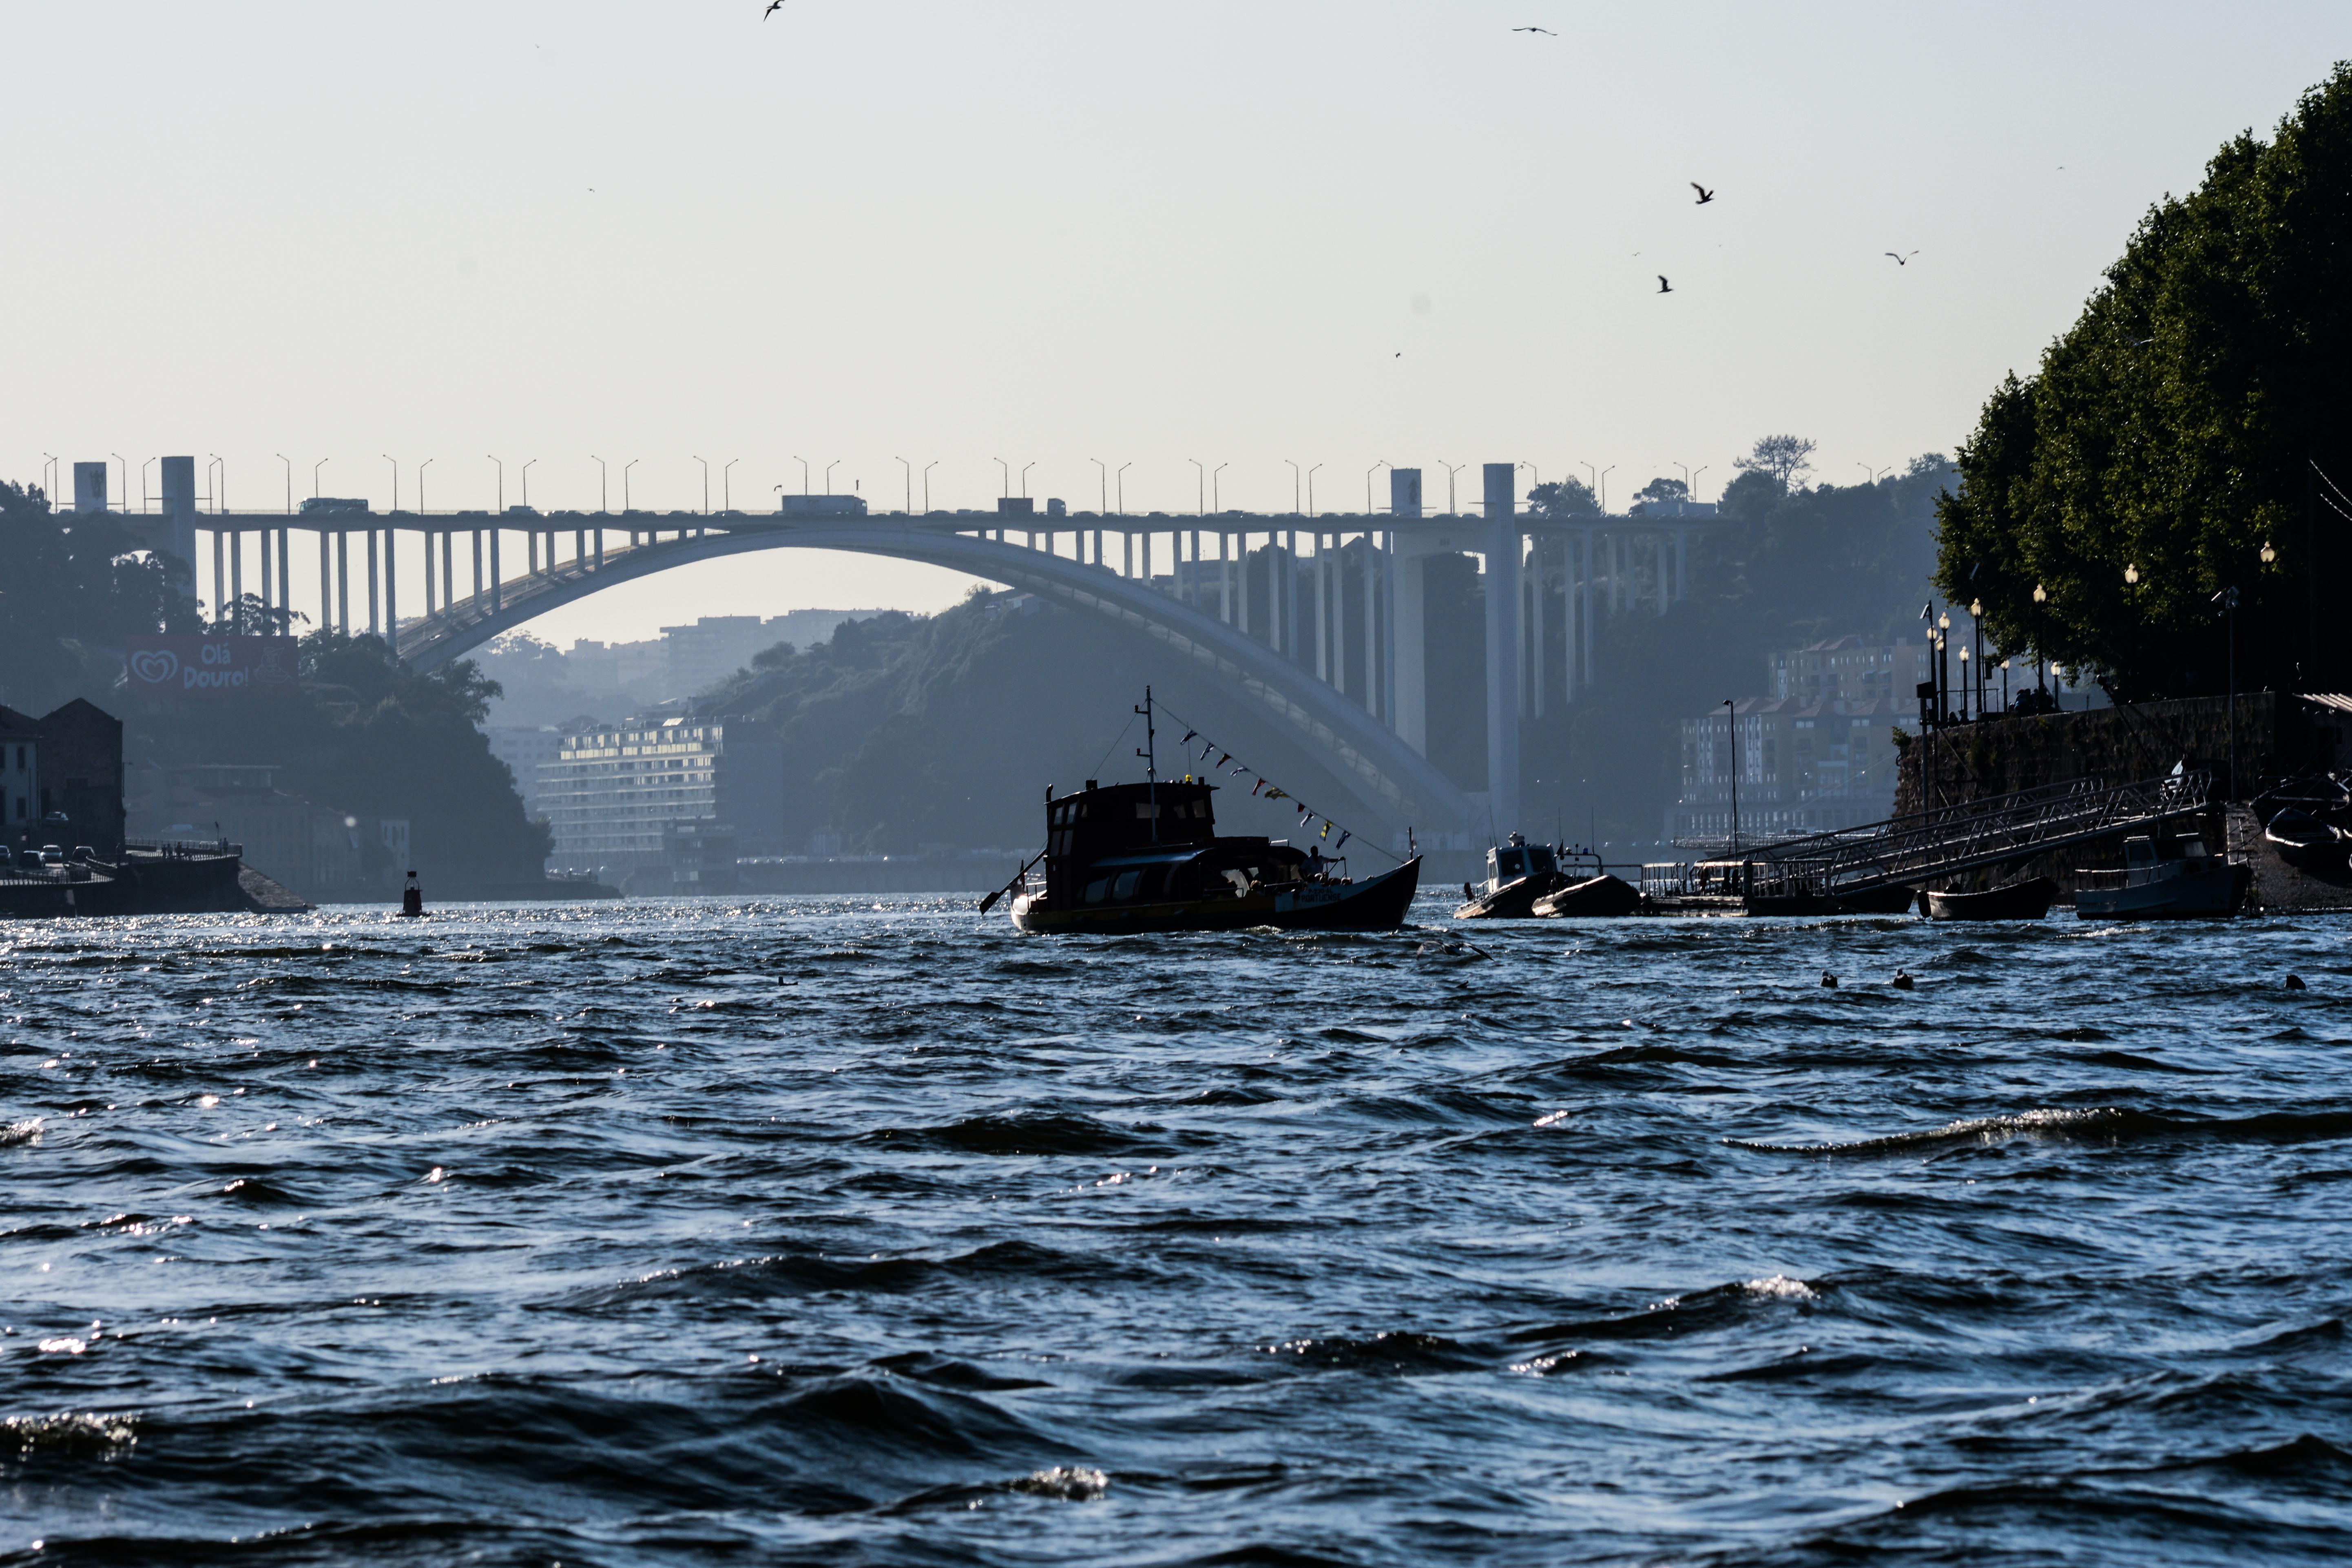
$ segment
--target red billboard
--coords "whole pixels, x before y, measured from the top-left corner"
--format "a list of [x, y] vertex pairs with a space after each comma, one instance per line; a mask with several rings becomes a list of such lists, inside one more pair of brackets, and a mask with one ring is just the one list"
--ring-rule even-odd
[[299, 692], [297, 638], [282, 636], [152, 636], [126, 639], [127, 685], [132, 694], [183, 699], [209, 699], [242, 695], [292, 696]]

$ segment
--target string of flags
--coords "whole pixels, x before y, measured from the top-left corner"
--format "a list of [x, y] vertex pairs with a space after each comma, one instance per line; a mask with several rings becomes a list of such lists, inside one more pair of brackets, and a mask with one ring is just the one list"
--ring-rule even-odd
[[[1252, 779], [1251, 797], [1270, 801], [1289, 801], [1294, 807], [1301, 829], [1319, 824], [1318, 841], [1330, 843], [1334, 855], [1354, 837], [1351, 832], [1244, 763], [1236, 763], [1234, 753], [1208, 738], [1171, 709], [1170, 715], [1189, 726], [1181, 743], [1188, 761], [1204, 764], [1197, 771], [1232, 777], [1246, 776]], [[1192, 749], [1197, 743], [1202, 749], [1196, 758]], [[1207, 762], [1212, 753], [1217, 757], [1213, 765]], [[1331, 840], [1335, 828], [1339, 834], [1336, 842]]]

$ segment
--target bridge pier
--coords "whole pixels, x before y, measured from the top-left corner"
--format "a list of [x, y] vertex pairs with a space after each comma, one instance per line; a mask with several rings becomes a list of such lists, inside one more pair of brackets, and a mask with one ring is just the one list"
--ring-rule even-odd
[[1522, 539], [1516, 510], [1516, 464], [1484, 465], [1485, 506], [1488, 532], [1486, 604], [1488, 793], [1494, 818], [1492, 832], [1499, 837], [1519, 826], [1520, 715], [1518, 680], [1522, 654], [1519, 623]]

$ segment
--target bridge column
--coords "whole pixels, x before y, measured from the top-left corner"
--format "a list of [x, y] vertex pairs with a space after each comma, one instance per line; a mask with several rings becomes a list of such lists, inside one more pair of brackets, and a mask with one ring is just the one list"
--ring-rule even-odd
[[1506, 835], [1517, 827], [1519, 814], [1519, 715], [1521, 536], [1516, 512], [1515, 464], [1485, 464], [1484, 485], [1488, 528], [1486, 621], [1488, 788], [1496, 835]]
[[1365, 677], [1363, 697], [1366, 711], [1378, 718], [1381, 673], [1377, 652], [1379, 554], [1374, 535], [1368, 531], [1360, 536], [1363, 555], [1361, 629]]
[[595, 568], [602, 569], [604, 563], [604, 531], [601, 528], [594, 531], [594, 548], [593, 562]]
[[225, 608], [226, 591], [224, 535], [221, 530], [215, 527], [212, 530], [214, 590], [212, 621], [216, 625], [223, 624], [226, 617]]
[[383, 593], [384, 636], [389, 646], [397, 653], [399, 620], [396, 601], [397, 528], [387, 527], [384, 537]]
[[1538, 535], [1532, 543], [1531, 555], [1533, 563], [1530, 626], [1532, 651], [1529, 708], [1534, 718], [1544, 717], [1547, 679], [1546, 663], [1546, 601], [1548, 595], [1548, 576], [1545, 561], [1545, 538]]
[[258, 547], [257, 561], [258, 595], [265, 608], [274, 605], [272, 584], [272, 531], [265, 529], [257, 532]]
[[280, 528], [277, 534], [278, 597], [277, 608], [290, 613], [292, 607], [290, 576], [290, 528]]
[[371, 526], [366, 531], [366, 612], [369, 634], [373, 636], [382, 636], [379, 616], [380, 593], [378, 558], [379, 531]]
[[347, 530], [338, 530], [335, 538], [336, 562], [336, 595], [338, 629], [345, 637], [351, 635], [349, 596], [349, 535]]
[[241, 631], [241, 611], [242, 602], [243, 531], [239, 529], [229, 531], [230, 572], [229, 595], [226, 602], [229, 607], [231, 622]]
[[438, 532], [441, 571], [440, 592], [441, 607], [445, 615], [452, 611], [455, 604], [454, 537], [450, 531], [441, 529]]
[[184, 598], [194, 600], [197, 592], [199, 563], [197, 559], [193, 456], [178, 456], [161, 458], [161, 506], [166, 520], [167, 548], [172, 559], [170, 570], [172, 584]]
[[484, 596], [485, 587], [483, 574], [483, 542], [481, 530], [473, 530], [471, 533], [473, 598], [478, 609]]
[[321, 529], [314, 533], [318, 542], [320, 573], [320, 585], [318, 626], [321, 631], [331, 630], [334, 625], [331, 591], [331, 546], [328, 534]]
[[499, 561], [499, 531], [494, 528], [489, 531], [489, 578], [490, 609], [496, 614], [501, 606], [501, 581]]

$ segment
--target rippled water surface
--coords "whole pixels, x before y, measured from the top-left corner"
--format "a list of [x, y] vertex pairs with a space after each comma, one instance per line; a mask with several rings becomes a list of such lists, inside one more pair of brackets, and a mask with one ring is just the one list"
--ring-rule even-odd
[[1909, 921], [1618, 921], [1453, 928], [1434, 903], [1397, 936], [1024, 939], [960, 901], [906, 899], [456, 910], [420, 924], [357, 914], [0, 928], [7, 1335], [0, 1338], [0, 1561], [988, 1563], [2339, 1563], [2352, 1558], [2352, 1401], [2344, 1321], [2352, 1293], [2352, 968], [2337, 925], [1930, 927]]

